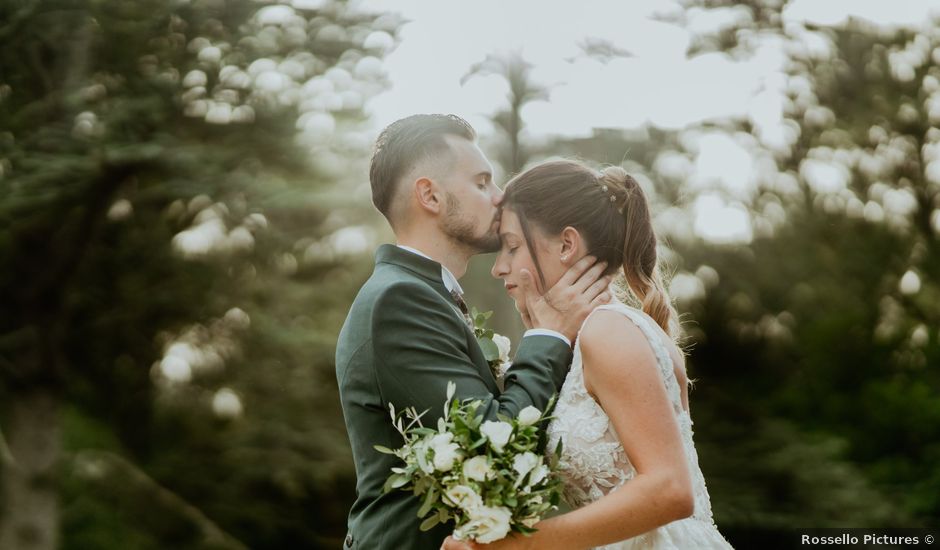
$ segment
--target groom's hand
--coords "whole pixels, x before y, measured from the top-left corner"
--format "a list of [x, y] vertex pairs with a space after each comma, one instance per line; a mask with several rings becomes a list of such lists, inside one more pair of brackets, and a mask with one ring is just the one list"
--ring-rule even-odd
[[526, 307], [522, 314], [526, 328], [543, 328], [559, 332], [573, 342], [585, 319], [595, 307], [609, 301], [611, 297], [608, 291], [612, 276], [601, 276], [607, 266], [607, 262], [597, 262], [593, 256], [586, 256], [573, 265], [561, 278], [558, 282], [543, 295], [538, 292], [531, 274], [528, 270], [521, 270], [520, 286], [524, 295]]

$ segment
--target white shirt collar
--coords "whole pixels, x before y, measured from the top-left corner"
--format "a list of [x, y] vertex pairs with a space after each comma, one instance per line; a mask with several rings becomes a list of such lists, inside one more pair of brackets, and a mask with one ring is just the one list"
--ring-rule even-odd
[[[441, 272], [442, 280], [448, 292], [456, 291], [458, 294], [463, 295], [463, 290], [455, 276], [441, 263]], [[414, 248], [399, 244], [398, 247], [430, 260], [437, 261], [422, 252]]]

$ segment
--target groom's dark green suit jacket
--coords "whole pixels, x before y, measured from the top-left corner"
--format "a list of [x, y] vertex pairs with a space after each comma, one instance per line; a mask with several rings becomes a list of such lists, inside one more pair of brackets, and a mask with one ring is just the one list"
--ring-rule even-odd
[[441, 264], [392, 245], [383, 245], [376, 251], [374, 272], [355, 298], [339, 337], [336, 354], [336, 374], [357, 476], [357, 496], [349, 515], [345, 548], [437, 550], [454, 526], [442, 525], [425, 533], [419, 530], [420, 521], [416, 514], [421, 502], [409, 492], [396, 490], [383, 495], [382, 486], [399, 458], [374, 451], [375, 444], [397, 449], [404, 442], [391, 423], [389, 403], [398, 411], [411, 406], [428, 413], [421, 419], [425, 426], [435, 426], [443, 410], [448, 380], [457, 383], [456, 398], [481, 398], [486, 419], [495, 419], [498, 412], [512, 417], [529, 404], [544, 411], [552, 394], [560, 389], [571, 360], [571, 349], [558, 337], [531, 334], [521, 340], [501, 394], [472, 332], [443, 282]]

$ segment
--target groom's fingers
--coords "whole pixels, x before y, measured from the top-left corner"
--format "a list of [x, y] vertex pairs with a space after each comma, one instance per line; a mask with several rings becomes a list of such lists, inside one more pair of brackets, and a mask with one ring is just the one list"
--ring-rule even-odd
[[588, 255], [581, 259], [568, 269], [559, 281], [559, 283], [568, 286], [573, 286], [597, 261], [594, 256]]
[[520, 273], [520, 288], [523, 294], [524, 308], [520, 311], [522, 320], [527, 329], [532, 328], [533, 323], [529, 313], [532, 309], [534, 302], [540, 297], [532, 280], [531, 273], [527, 270], [523, 269]]
[[520, 273], [520, 284], [527, 310], [531, 305], [532, 300], [539, 296], [538, 292], [533, 282], [531, 274], [528, 270], [522, 269]]
[[591, 303], [590, 307], [592, 310], [597, 307], [604, 304], [608, 303], [611, 299], [611, 295], [607, 290], [596, 297]]
[[575, 284], [571, 286], [579, 293], [584, 292], [599, 282], [604, 280], [603, 273], [606, 269], [608, 265], [607, 262], [597, 262], [581, 275]]
[[588, 300], [592, 300], [605, 293], [609, 286], [612, 280], [612, 276], [607, 275], [600, 278], [595, 282], [586, 290], [585, 294]]

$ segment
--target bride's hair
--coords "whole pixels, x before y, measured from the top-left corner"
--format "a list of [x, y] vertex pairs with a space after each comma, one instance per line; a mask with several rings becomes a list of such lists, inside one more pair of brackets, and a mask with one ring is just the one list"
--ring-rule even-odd
[[566, 160], [546, 162], [528, 169], [511, 180], [507, 186], [501, 206], [516, 213], [537, 270], [544, 284], [544, 277], [534, 251], [531, 230], [532, 223], [548, 235], [558, 235], [569, 225], [578, 230], [586, 242], [588, 253], [608, 263], [607, 275], [622, 268], [629, 290], [642, 306], [642, 310], [658, 323], [669, 336], [677, 339], [679, 330], [678, 315], [664, 286], [657, 256], [657, 239], [653, 229], [647, 200], [638, 182], [620, 167], [612, 166], [597, 172], [577, 162]]

